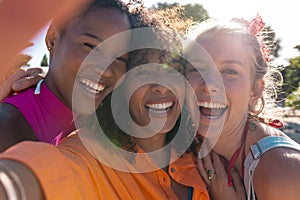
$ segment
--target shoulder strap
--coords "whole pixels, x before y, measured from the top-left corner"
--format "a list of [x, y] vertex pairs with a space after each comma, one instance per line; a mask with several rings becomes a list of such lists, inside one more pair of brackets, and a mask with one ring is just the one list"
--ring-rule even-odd
[[260, 140], [255, 144], [250, 147], [250, 151], [254, 159], [255, 160], [259, 159], [264, 153], [274, 148], [280, 147], [289, 148], [295, 149], [300, 151], [300, 145], [291, 139], [280, 136], [268, 136], [270, 137], [266, 137]]
[[253, 179], [254, 173], [256, 168], [259, 163], [261, 156], [266, 152], [274, 148], [281, 147], [294, 149], [300, 151], [300, 145], [291, 139], [280, 136], [270, 136], [263, 138], [260, 140], [255, 144], [250, 147], [250, 152], [247, 157], [245, 161], [245, 169], [244, 180], [245, 188], [247, 195], [247, 200], [256, 200], [256, 198], [253, 183]]
[[40, 89], [41, 85], [44, 80], [45, 79], [41, 79], [38, 83], [34, 92], [35, 95], [40, 94]]

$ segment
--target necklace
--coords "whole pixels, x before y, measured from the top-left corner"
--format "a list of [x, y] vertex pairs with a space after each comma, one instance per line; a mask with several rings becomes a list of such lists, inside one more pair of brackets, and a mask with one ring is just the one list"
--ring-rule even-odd
[[[240, 154], [241, 149], [243, 149], [242, 160], [242, 167], [241, 165], [242, 176], [244, 176], [244, 170], [245, 152], [245, 144], [246, 136], [248, 131], [249, 125], [251, 129], [255, 129], [256, 128], [256, 124], [252, 122], [250, 123], [248, 118], [244, 127], [243, 132], [242, 138], [242, 142], [238, 149], [236, 150], [231, 158], [229, 163], [227, 175], [228, 181], [228, 186], [231, 187], [233, 186], [231, 174], [230, 175], [231, 170], [233, 167]], [[269, 119], [267, 122], [266, 120], [262, 118], [258, 118], [259, 121], [264, 123], [275, 128], [281, 128], [283, 125], [281, 121], [277, 120]]]
[[233, 185], [231, 174], [230, 175], [231, 170], [233, 167], [240, 154], [241, 149], [243, 148], [242, 163], [242, 174], [244, 174], [244, 168], [245, 152], [244, 154], [245, 148], [245, 143], [246, 137], [248, 130], [249, 124], [249, 120], [247, 119], [246, 123], [243, 130], [242, 141], [241, 145], [239, 147], [234, 153], [230, 160], [228, 168], [227, 176], [228, 180], [228, 183], [227, 183], [229, 187], [232, 187]]

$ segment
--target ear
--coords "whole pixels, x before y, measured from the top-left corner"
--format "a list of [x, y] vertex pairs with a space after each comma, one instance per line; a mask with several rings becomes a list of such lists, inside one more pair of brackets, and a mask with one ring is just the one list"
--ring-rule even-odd
[[55, 48], [55, 47], [58, 42], [58, 36], [59, 34], [57, 29], [55, 25], [54, 24], [50, 24], [50, 25], [47, 32], [45, 40], [47, 47], [50, 53], [50, 58], [52, 55], [52, 53]]
[[258, 100], [262, 95], [265, 87], [265, 83], [264, 80], [259, 80], [255, 82], [253, 87], [252, 90], [250, 98], [249, 105], [250, 106], [256, 105]]

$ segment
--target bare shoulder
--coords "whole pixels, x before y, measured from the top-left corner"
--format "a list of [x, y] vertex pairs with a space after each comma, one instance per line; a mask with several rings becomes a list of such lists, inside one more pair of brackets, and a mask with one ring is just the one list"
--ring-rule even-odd
[[34, 134], [31, 128], [26, 120], [20, 111], [10, 104], [2, 103], [0, 105], [0, 152], [4, 150], [10, 146], [20, 141], [28, 139], [31, 140], [35, 140]]
[[263, 155], [258, 166], [255, 171], [254, 178], [254, 186], [258, 199], [268, 200], [285, 199], [293, 200], [295, 199], [299, 199], [300, 193], [300, 153], [299, 151], [287, 148], [274, 148]]

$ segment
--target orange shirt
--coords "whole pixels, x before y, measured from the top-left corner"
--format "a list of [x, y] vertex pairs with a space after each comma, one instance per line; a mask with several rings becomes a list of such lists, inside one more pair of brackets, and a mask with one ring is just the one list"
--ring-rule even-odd
[[[171, 187], [171, 181], [169, 175], [161, 169], [150, 172], [142, 173], [131, 173], [119, 171], [106, 166], [93, 157], [85, 148], [77, 134], [70, 136], [57, 147], [49, 144], [38, 142], [23, 142], [10, 148], [4, 153], [0, 154], [0, 158], [4, 158], [16, 160], [23, 163], [31, 169], [36, 175], [47, 199], [51, 200], [70, 199], [87, 199], [91, 200], [102, 199], [108, 200], [113, 199], [132, 199], [136, 200], [149, 199], [177, 199], [177, 198]], [[176, 161], [169, 165], [169, 174], [178, 183], [194, 188], [193, 199], [202, 200], [208, 200], [209, 198], [205, 185], [200, 176], [196, 168], [193, 155], [186, 153]]]

